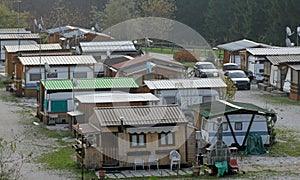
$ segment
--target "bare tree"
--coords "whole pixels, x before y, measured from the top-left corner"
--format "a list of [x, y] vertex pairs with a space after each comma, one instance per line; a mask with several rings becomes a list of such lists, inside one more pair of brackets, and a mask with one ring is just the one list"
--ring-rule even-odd
[[10, 140], [6, 140], [2, 138], [0, 138], [0, 179], [3, 180], [17, 180], [22, 178], [21, 171], [23, 165], [25, 161], [29, 160], [31, 158], [32, 154], [31, 152], [23, 152], [22, 153], [20, 149], [17, 149], [17, 145], [21, 140], [19, 136], [15, 136]]

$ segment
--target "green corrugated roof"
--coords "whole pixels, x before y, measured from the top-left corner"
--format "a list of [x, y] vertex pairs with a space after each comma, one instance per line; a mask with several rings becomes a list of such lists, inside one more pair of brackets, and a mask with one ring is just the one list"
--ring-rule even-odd
[[203, 103], [199, 105], [193, 105], [189, 107], [191, 107], [193, 111], [195, 111], [199, 113], [204, 117], [208, 118], [209, 117], [213, 117], [218, 116], [229, 113], [240, 111], [246, 111], [250, 112], [263, 113], [274, 114], [274, 112], [271, 112], [265, 109], [259, 107], [253, 104], [240, 102], [228, 101], [213, 101], [215, 102], [211, 102]]
[[73, 87], [72, 80], [67, 79], [53, 80], [42, 80], [41, 82], [45, 87], [48, 90], [60, 90], [81, 89], [105, 89], [126, 88], [137, 88], [139, 87], [136, 83], [132, 78], [95, 78], [91, 79], [76, 79], [77, 81], [77, 86]]

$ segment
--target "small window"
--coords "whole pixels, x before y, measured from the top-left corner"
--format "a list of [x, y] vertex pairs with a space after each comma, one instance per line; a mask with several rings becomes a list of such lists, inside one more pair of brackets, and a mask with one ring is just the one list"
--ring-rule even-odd
[[131, 134], [130, 137], [131, 147], [145, 147], [146, 145], [146, 135], [144, 134]]
[[235, 122], [235, 130], [242, 130], [242, 122]]
[[87, 78], [87, 72], [74, 72], [74, 76], [73, 74], [74, 78]]
[[175, 97], [164, 97], [166, 104], [176, 104], [175, 101]]
[[41, 74], [31, 74], [29, 75], [30, 77], [29, 76], [30, 81], [37, 81], [41, 80]]
[[228, 131], [228, 123], [227, 122], [223, 122], [223, 131]]
[[171, 132], [167, 133], [160, 133], [159, 136], [159, 145], [162, 146], [168, 146], [173, 145], [175, 144], [174, 140], [174, 136], [175, 134]]
[[299, 72], [293, 69], [292, 72], [292, 83], [297, 84], [298, 84], [299, 80], [299, 75], [298, 77], [299, 74], [297, 73]]
[[[223, 126], [223, 131], [227, 131], [228, 129], [228, 123], [227, 122], [223, 122], [222, 124]], [[216, 124], [218, 123], [214, 123], [213, 130], [216, 131], [218, 130], [219, 125]]]

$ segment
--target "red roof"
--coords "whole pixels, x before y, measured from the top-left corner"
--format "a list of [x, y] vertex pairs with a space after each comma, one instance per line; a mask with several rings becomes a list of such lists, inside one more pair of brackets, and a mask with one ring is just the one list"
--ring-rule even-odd
[[151, 56], [147, 55], [143, 55], [145, 56], [139, 56], [131, 60], [119, 63], [112, 66], [114, 68], [118, 70], [119, 69], [129, 67], [133, 65], [136, 65], [137, 64], [146, 62], [150, 60], [152, 61], [156, 61], [157, 63], [157, 61], [164, 62], [170, 64], [172, 64], [176, 66], [184, 67], [184, 65], [178, 62], [174, 61], [170, 59], [171, 60], [166, 60], [155, 58]]

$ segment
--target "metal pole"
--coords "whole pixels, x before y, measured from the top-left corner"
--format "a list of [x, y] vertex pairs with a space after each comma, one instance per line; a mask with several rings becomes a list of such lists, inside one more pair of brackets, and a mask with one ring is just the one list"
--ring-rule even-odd
[[82, 163], [81, 161], [82, 165], [81, 163], [82, 169], [82, 173], [81, 171], [82, 175], [82, 180], [84, 180], [84, 159], [85, 155], [84, 142], [84, 136], [81, 130], [82, 144], [82, 156], [81, 154], [82, 158]]

